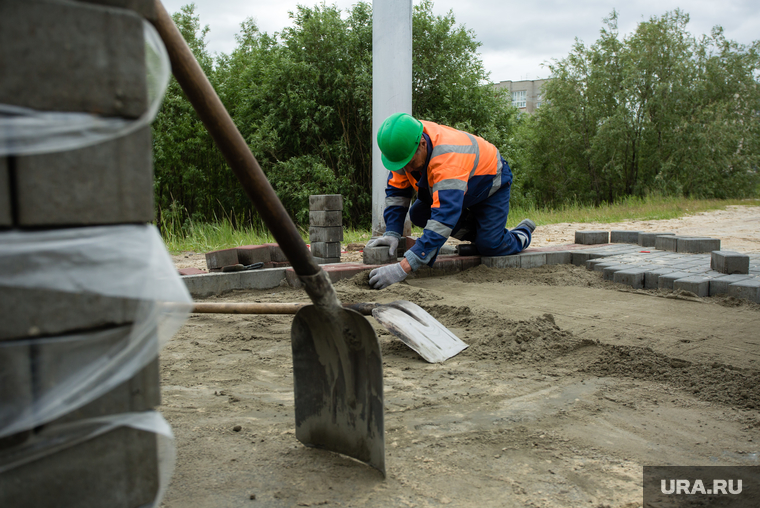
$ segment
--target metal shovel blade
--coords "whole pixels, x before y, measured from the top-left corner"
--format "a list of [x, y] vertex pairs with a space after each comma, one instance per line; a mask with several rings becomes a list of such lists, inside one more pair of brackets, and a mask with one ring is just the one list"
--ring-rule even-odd
[[379, 305], [372, 310], [373, 317], [427, 361], [431, 363], [444, 362], [469, 346], [460, 339], [423, 309], [412, 302], [399, 300], [387, 304]]
[[366, 463], [385, 474], [382, 360], [378, 341], [374, 329], [362, 315], [355, 311], [339, 308], [327, 308], [310, 305], [299, 309], [294, 318], [291, 334], [293, 356], [296, 429], [296, 437], [305, 445], [341, 453]]

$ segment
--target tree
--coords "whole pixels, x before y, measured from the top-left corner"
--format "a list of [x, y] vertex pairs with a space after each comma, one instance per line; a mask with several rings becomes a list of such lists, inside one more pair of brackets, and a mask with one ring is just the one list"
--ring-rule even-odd
[[540, 203], [557, 204], [573, 200], [589, 203], [610, 202], [624, 196], [642, 196], [652, 192], [700, 197], [740, 197], [753, 193], [758, 180], [757, 130], [760, 93], [757, 79], [758, 63], [758, 42], [748, 48], [725, 40], [719, 27], [710, 36], [696, 40], [686, 31], [689, 16], [677, 10], [641, 23], [634, 33], [621, 40], [617, 28], [617, 14], [613, 10], [594, 45], [587, 47], [578, 40], [569, 56], [550, 65], [553, 77], [544, 87], [546, 102], [519, 132], [520, 164], [528, 172], [524, 190]]
[[[292, 24], [277, 34], [262, 33], [251, 19], [243, 21], [234, 52], [211, 59], [205, 49], [206, 28], [202, 29], [192, 4], [173, 16], [290, 215], [302, 226], [308, 225], [308, 195], [340, 192], [344, 197], [344, 224], [367, 227], [371, 221], [372, 5], [359, 1], [343, 16], [338, 8], [321, 4], [312, 8], [300, 6], [291, 15]], [[516, 113], [504, 96], [485, 84], [487, 77], [479, 57], [474, 33], [456, 24], [453, 13], [435, 17], [431, 1], [425, 0], [413, 9], [414, 77], [413, 113], [419, 117], [464, 128], [494, 142], [506, 153], [510, 148], [509, 135]], [[174, 209], [185, 209], [192, 215], [209, 221], [222, 213], [255, 221], [256, 215], [174, 81], [154, 127], [157, 203], [165, 208], [175, 201]]]

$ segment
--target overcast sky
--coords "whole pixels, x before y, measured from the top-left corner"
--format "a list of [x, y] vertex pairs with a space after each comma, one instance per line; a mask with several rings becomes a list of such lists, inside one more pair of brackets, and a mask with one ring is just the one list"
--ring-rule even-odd
[[[565, 57], [569, 52], [576, 36], [588, 45], [597, 39], [605, 17], [615, 8], [619, 14], [619, 29], [621, 33], [631, 32], [639, 22], [675, 9], [680, 8], [690, 15], [689, 31], [694, 35], [708, 34], [714, 25], [722, 25], [728, 38], [743, 44], [749, 44], [760, 38], [760, 0], [628, 0], [621, 2], [602, 0], [540, 0], [536, 2], [508, 0], [436, 0], [434, 4], [434, 14], [443, 15], [452, 9], [457, 22], [474, 31], [479, 42], [481, 57], [492, 81], [546, 78], [550, 72], [540, 64], [548, 61]], [[211, 28], [207, 38], [209, 52], [230, 53], [236, 46], [234, 36], [239, 30], [240, 23], [248, 17], [254, 18], [260, 30], [272, 34], [291, 24], [287, 11], [293, 11], [298, 3], [311, 7], [322, 2], [303, 0], [195, 0], [201, 23]], [[168, 11], [173, 13], [191, 0], [162, 0]], [[355, 0], [336, 0], [327, 4], [333, 4], [344, 10], [349, 9]]]

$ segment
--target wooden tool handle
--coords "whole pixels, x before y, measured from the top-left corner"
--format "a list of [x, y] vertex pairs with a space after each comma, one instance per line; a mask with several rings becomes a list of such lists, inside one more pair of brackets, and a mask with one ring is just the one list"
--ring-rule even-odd
[[[294, 314], [308, 303], [221, 303], [195, 302], [193, 309], [194, 313], [247, 314]], [[378, 304], [374, 303], [358, 303], [356, 304], [344, 304], [344, 308], [352, 309], [364, 315], [371, 315], [372, 311]]]

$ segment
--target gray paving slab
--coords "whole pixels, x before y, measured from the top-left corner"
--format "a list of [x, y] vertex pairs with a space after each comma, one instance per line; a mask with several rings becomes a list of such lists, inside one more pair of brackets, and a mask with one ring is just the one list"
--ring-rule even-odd
[[689, 277], [693, 275], [692, 273], [680, 271], [677, 271], [665, 274], [661, 274], [658, 279], [658, 288], [663, 289], [673, 289], [673, 285], [674, 281], [683, 278]]
[[11, 201], [11, 197], [10, 178], [8, 166], [8, 159], [5, 157], [0, 157], [0, 227], [10, 227], [13, 225]]
[[79, 3], [35, 0], [0, 1], [0, 103], [30, 108], [41, 111], [60, 111], [85, 112], [110, 117], [137, 118], [148, 110], [148, 101], [146, 79], [144, 31], [141, 17], [134, 12]]
[[105, 6], [121, 8], [132, 10], [136, 12], [147, 19], [151, 20], [155, 19], [156, 13], [154, 0], [77, 0], [83, 2], [103, 5]]
[[363, 263], [367, 265], [379, 265], [393, 263], [397, 261], [396, 256], [390, 254], [388, 246], [378, 246], [376, 247], [365, 247], [363, 253]]
[[749, 278], [744, 280], [730, 284], [728, 295], [737, 298], [746, 299], [760, 304], [760, 279], [753, 278]]
[[729, 274], [748, 274], [750, 265], [750, 256], [734, 251], [713, 251], [711, 254], [711, 268], [722, 273]]
[[710, 279], [703, 276], [696, 275], [676, 280], [673, 283], [673, 289], [676, 290], [688, 291], [693, 293], [700, 297], [704, 297], [709, 296], [709, 289]]
[[309, 212], [309, 218], [310, 226], [317, 227], [342, 227], [342, 211], [330, 211], [318, 210]]
[[677, 270], [670, 268], [657, 268], [645, 271], [645, 276], [644, 289], [655, 289], [659, 288], [658, 280], [660, 276], [666, 274], [673, 273]]
[[545, 253], [529, 253], [525, 254], [519, 254], [521, 268], [534, 268], [542, 266], [546, 264], [546, 257]]
[[638, 240], [639, 231], [615, 230], [610, 232], [610, 243], [615, 243], [636, 244]]
[[725, 275], [719, 277], [715, 277], [711, 279], [710, 283], [709, 296], [714, 296], [722, 294], [729, 294], [729, 286], [733, 283], [751, 279], [751, 275], [737, 274]]
[[615, 272], [623, 270], [630, 269], [631, 267], [630, 265], [622, 264], [607, 266], [602, 269], [603, 279], [606, 280], [613, 280], [614, 274]]
[[640, 232], [638, 238], [638, 245], [645, 247], [654, 247], [657, 236], [666, 235], [675, 235], [675, 233], [667, 232]]
[[341, 194], [331, 194], [329, 195], [311, 195], [309, 198], [309, 211], [343, 211], [343, 198]]
[[310, 226], [309, 231], [309, 236], [310, 242], [339, 242], [343, 241], [343, 227], [314, 227]]
[[678, 237], [677, 252], [690, 253], [700, 253], [711, 252], [716, 250], [720, 250], [720, 240], [718, 239], [703, 237]]
[[656, 249], [665, 251], [676, 252], [677, 250], [677, 245], [678, 237], [671, 235], [662, 235], [656, 237], [654, 245]]
[[520, 268], [521, 262], [519, 256], [512, 255], [510, 256], [492, 256], [494, 257], [485, 256], [481, 257], [481, 263], [488, 267], [493, 268]]
[[635, 289], [640, 289], [644, 287], [644, 279], [646, 271], [645, 269], [637, 268], [630, 268], [622, 270], [614, 272], [612, 280], [617, 283], [625, 284], [631, 286]]
[[149, 125], [123, 137], [81, 149], [55, 153], [16, 157], [16, 187], [15, 191], [19, 225], [29, 227], [52, 226], [69, 226], [151, 222], [154, 216], [151, 131]]
[[239, 272], [223, 273], [214, 273], [195, 275], [189, 275], [181, 277], [191, 295], [195, 297], [205, 297], [220, 294], [234, 290], [249, 289], [267, 289], [279, 286], [285, 279], [285, 268], [272, 268]]
[[593, 250], [578, 250], [572, 252], [572, 264], [579, 266], [585, 266], [586, 261], [596, 258], [607, 257], [604, 253]]
[[[314, 259], [316, 263], [320, 265], [329, 264], [340, 263], [341, 261], [340, 257], [331, 257], [327, 258], [323, 257], [313, 256]], [[394, 257], [393, 262], [398, 261]]]
[[546, 265], [568, 264], [572, 264], [572, 251], [555, 251], [553, 252], [546, 252]]
[[341, 252], [341, 242], [314, 242], [309, 245], [313, 256], [324, 258], [340, 258]]
[[609, 242], [609, 231], [575, 231], [575, 243], [584, 245], [605, 244]]

